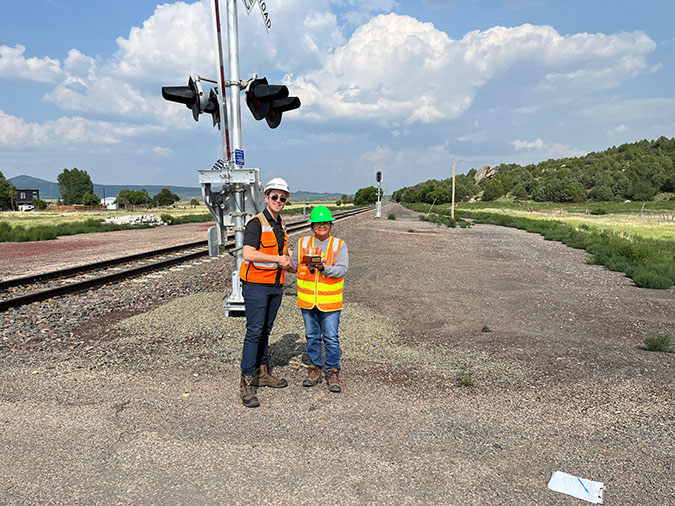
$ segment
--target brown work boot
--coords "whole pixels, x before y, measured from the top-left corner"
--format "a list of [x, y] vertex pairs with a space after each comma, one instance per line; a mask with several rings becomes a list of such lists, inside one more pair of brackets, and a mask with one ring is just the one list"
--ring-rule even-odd
[[242, 375], [240, 382], [240, 393], [242, 402], [244, 406], [249, 407], [258, 407], [259, 403], [258, 399], [255, 394], [255, 386], [253, 385], [254, 375]]
[[259, 368], [256, 369], [256, 374], [254, 378], [254, 386], [266, 386], [276, 388], [282, 388], [288, 386], [286, 379], [276, 377], [271, 375], [269, 366], [266, 364], [261, 364]]
[[326, 375], [328, 387], [331, 392], [339, 393], [341, 390], [339, 375], [339, 370], [336, 368], [331, 368]]
[[314, 365], [309, 366], [308, 374], [307, 378], [303, 381], [302, 385], [305, 387], [311, 387], [316, 385], [321, 382], [322, 378], [321, 370], [318, 366]]

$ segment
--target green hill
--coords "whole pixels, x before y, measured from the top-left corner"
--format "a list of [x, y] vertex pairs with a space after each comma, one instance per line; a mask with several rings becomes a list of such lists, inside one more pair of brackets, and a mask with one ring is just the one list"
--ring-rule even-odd
[[[481, 200], [494, 200], [503, 196], [542, 202], [582, 202], [587, 200], [606, 201], [636, 200], [641, 201], [652, 200], [657, 194], [675, 192], [675, 138], [662, 137], [651, 141], [645, 140], [613, 147], [601, 152], [593, 152], [581, 157], [554, 159], [524, 166], [517, 164], [501, 164], [489, 171], [481, 170], [489, 175], [477, 181], [475, 168], [457, 178], [457, 200], [467, 200], [480, 196]], [[398, 202], [430, 202], [445, 203], [451, 200], [451, 179], [441, 181], [431, 180], [398, 190], [393, 196]]]

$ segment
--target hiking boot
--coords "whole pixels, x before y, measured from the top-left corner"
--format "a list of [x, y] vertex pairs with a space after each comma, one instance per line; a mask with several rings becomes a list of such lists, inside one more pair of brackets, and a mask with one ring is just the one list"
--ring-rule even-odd
[[257, 407], [260, 405], [258, 399], [255, 394], [255, 386], [253, 385], [254, 375], [242, 375], [240, 382], [240, 393], [242, 402], [244, 406], [249, 407]]
[[286, 379], [276, 377], [271, 375], [269, 365], [265, 364], [261, 364], [259, 368], [256, 369], [256, 374], [254, 377], [254, 386], [266, 386], [276, 388], [282, 388], [288, 386]]
[[321, 382], [322, 377], [321, 370], [318, 366], [314, 365], [309, 366], [308, 374], [307, 378], [303, 381], [302, 385], [305, 387], [312, 387], [316, 385]]
[[328, 387], [331, 392], [339, 393], [341, 390], [339, 375], [339, 371], [337, 368], [333, 368], [328, 371], [326, 375]]

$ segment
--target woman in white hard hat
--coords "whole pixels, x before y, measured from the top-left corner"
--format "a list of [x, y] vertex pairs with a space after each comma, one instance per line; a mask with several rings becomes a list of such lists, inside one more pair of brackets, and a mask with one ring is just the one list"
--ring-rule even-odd
[[290, 194], [288, 184], [282, 178], [274, 178], [264, 188], [266, 207], [262, 212], [252, 217], [246, 225], [242, 254], [243, 260], [239, 274], [242, 282], [246, 319], [246, 332], [242, 352], [240, 390], [242, 403], [248, 407], [259, 407], [259, 401], [256, 395], [256, 387], [263, 386], [282, 388], [287, 386], [287, 380], [273, 376], [270, 371], [268, 340], [274, 321], [281, 303], [285, 271], [291, 267], [290, 258], [288, 254], [288, 238], [285, 224], [280, 215]]

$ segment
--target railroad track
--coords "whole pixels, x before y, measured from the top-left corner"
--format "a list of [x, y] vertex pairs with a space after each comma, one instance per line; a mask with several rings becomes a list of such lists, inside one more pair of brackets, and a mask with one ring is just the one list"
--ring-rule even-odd
[[[117, 258], [29, 276], [0, 281], [0, 312], [30, 303], [84, 290], [137, 276], [152, 271], [163, 269], [208, 255], [207, 240], [190, 243]], [[333, 214], [336, 220], [347, 218], [374, 209], [371, 206]], [[309, 228], [306, 220], [287, 223], [287, 231], [291, 233]], [[228, 235], [228, 241], [225, 245], [225, 252], [233, 252], [235, 247], [232, 235]]]

